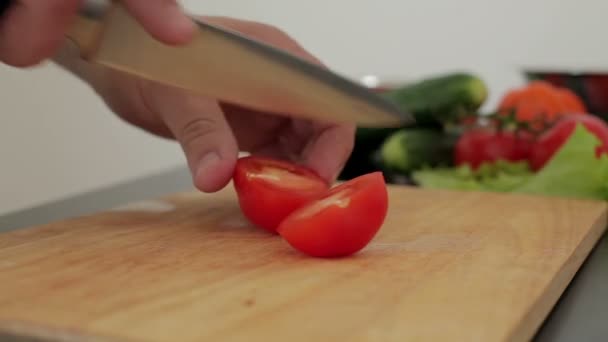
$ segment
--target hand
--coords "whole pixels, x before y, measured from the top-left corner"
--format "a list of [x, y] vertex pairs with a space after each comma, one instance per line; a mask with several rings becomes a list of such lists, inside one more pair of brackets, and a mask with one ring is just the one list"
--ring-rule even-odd
[[[192, 173], [193, 181], [197, 188], [205, 192], [213, 192], [221, 189], [230, 181], [239, 151], [285, 159], [301, 163], [313, 169], [329, 182], [334, 181], [353, 149], [355, 126], [351, 125], [322, 124], [263, 113], [253, 112], [246, 109], [220, 103], [216, 99], [202, 97], [177, 89], [144, 80], [114, 71], [95, 68], [73, 57], [63, 57], [59, 62], [88, 82], [105, 100], [111, 109], [126, 121], [162, 137], [175, 138], [181, 145]], [[242, 21], [227, 18], [205, 17], [206, 22], [232, 29], [315, 62], [319, 62], [285, 34], [273, 27], [258, 23]]]
[[[37, 64], [43, 60], [51, 57], [62, 44], [65, 31], [77, 12], [81, 0], [17, 0], [15, 5], [10, 8], [1, 19], [0, 26], [0, 61], [13, 66], [24, 67]], [[180, 9], [175, 0], [122, 0], [123, 4], [130, 12], [155, 38], [168, 44], [179, 44], [187, 42], [193, 36], [195, 25]]]

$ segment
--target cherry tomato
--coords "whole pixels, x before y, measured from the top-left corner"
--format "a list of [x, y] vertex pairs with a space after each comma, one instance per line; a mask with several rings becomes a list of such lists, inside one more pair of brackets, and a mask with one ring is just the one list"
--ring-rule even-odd
[[237, 194], [240, 207], [244, 215], [254, 224], [270, 232], [276, 233], [276, 229], [281, 221], [294, 210], [310, 201], [323, 195], [329, 188], [329, 184], [314, 172], [304, 167], [287, 162], [266, 158], [249, 156], [241, 158], [237, 161], [233, 178], [233, 183]]
[[388, 206], [388, 196], [385, 181], [381, 172], [373, 172], [353, 179], [337, 186], [328, 191], [324, 196], [296, 210], [281, 223], [277, 231], [292, 247], [304, 253], [314, 257], [342, 257], [358, 252], [369, 243], [380, 229], [386, 217]]
[[536, 171], [540, 170], [551, 158], [556, 151], [563, 145], [575, 128], [577, 123], [581, 123], [601, 141], [601, 144], [596, 147], [596, 156], [598, 156], [603, 152], [608, 152], [608, 125], [601, 119], [592, 115], [573, 115], [565, 117], [560, 120], [551, 128], [540, 136], [534, 145], [529, 159], [532, 169]]
[[492, 129], [473, 129], [464, 133], [458, 141], [455, 148], [454, 157], [456, 165], [468, 164], [471, 168], [476, 169], [483, 163], [492, 163], [500, 159], [514, 162], [527, 160], [534, 141], [533, 135], [522, 131], [518, 132], [508, 131], [495, 131]]

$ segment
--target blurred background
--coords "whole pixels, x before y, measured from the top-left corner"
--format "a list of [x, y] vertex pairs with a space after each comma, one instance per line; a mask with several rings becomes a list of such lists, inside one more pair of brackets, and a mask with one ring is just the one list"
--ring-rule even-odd
[[[490, 97], [486, 105], [492, 107], [506, 89], [523, 83], [522, 67], [557, 68], [571, 70], [608, 70], [608, 22], [604, 19], [608, 10], [608, 2], [600, 0], [541, 0], [533, 1], [521, 0], [499, 1], [495, 0], [425, 1], [392, 0], [366, 1], [344, 0], [322, 1], [318, 0], [298, 1], [261, 0], [251, 1], [227, 0], [184, 0], [183, 5], [193, 13], [228, 16], [266, 22], [282, 28], [331, 68], [353, 79], [359, 79], [367, 75], [376, 75], [387, 81], [406, 81], [455, 70], [472, 71], [484, 79], [490, 90]], [[178, 145], [152, 136], [124, 123], [114, 116], [88, 87], [53, 65], [45, 65], [24, 71], [0, 65], [0, 92], [2, 99], [0, 122], [0, 214], [39, 204], [184, 165], [184, 159]]]

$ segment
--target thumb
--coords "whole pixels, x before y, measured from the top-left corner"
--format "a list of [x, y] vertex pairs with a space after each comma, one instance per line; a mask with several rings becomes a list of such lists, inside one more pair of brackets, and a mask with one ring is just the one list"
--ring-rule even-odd
[[231, 179], [238, 154], [238, 147], [234, 136], [218, 103], [205, 97], [193, 96], [181, 90], [155, 85], [151, 87], [163, 87], [153, 92], [146, 92], [154, 96], [147, 96], [145, 100], [150, 109], [157, 114], [166, 125], [183, 149], [196, 187], [203, 192], [213, 192], [218, 191], [227, 185]]
[[32, 66], [53, 55], [63, 42], [63, 33], [69, 25], [70, 21], [78, 9], [78, 0], [20, 0], [15, 2], [0, 19], [0, 61], [13, 66], [21, 67]]

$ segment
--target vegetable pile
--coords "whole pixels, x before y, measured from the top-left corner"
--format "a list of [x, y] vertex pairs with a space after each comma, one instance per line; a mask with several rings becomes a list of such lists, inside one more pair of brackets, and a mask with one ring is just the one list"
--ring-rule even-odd
[[608, 124], [600, 117], [588, 112], [583, 101], [573, 92], [544, 81], [534, 81], [506, 92], [493, 112], [481, 113], [480, 109], [486, 100], [489, 89], [479, 77], [465, 72], [438, 76], [387, 90], [381, 94], [399, 106], [413, 113], [417, 121], [415, 125], [401, 128], [358, 128], [355, 148], [340, 178], [347, 179], [378, 170], [382, 171], [390, 183], [403, 183], [429, 188], [518, 193], [608, 200]]
[[356, 253], [368, 245], [383, 225], [388, 209], [388, 196], [385, 178], [390, 183], [404, 183], [429, 188], [535, 194], [608, 200], [608, 124], [599, 117], [588, 112], [580, 98], [568, 89], [556, 87], [542, 81], [536, 81], [506, 92], [494, 112], [481, 114], [480, 110], [487, 97], [488, 89], [480, 78], [465, 72], [434, 77], [381, 92], [387, 99], [415, 115], [416, 125], [399, 128], [359, 128], [356, 135], [355, 148], [340, 177], [345, 182], [333, 187], [312, 171], [296, 164], [266, 158], [250, 156], [238, 159], [233, 179], [241, 210], [247, 219], [259, 228], [280, 236], [294, 249], [314, 257], [342, 257]]

